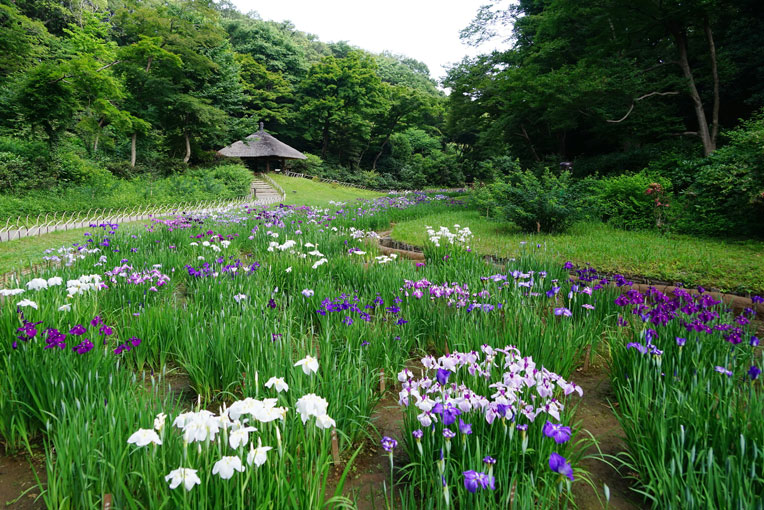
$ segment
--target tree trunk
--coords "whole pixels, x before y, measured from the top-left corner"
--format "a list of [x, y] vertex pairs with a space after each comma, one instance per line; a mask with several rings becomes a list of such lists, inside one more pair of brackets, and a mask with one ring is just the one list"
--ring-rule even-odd
[[136, 156], [136, 143], [137, 133], [133, 133], [131, 137], [131, 158], [130, 163], [131, 167], [135, 168]]
[[186, 151], [185, 156], [183, 161], [187, 164], [189, 162], [191, 155], [191, 151], [190, 138], [188, 132], [184, 132]]
[[524, 126], [521, 126], [522, 132], [521, 136], [527, 141], [535, 161], [540, 162], [541, 160], [535, 149], [535, 148]]
[[706, 18], [704, 25], [709, 48], [709, 57], [711, 61], [711, 66], [714, 88], [714, 100], [712, 116], [712, 124], [710, 138], [715, 149], [719, 127], [720, 93], [720, 87], [717, 63], [717, 58], [715, 45], [712, 32], [708, 18]]
[[376, 168], [378, 161], [382, 155], [385, 147], [387, 144], [391, 136], [391, 132], [386, 138], [381, 146], [379, 151], [376, 155], [373, 161], [372, 168], [372, 170], [376, 170]]
[[103, 125], [104, 121], [103, 117], [102, 119], [99, 120], [98, 125], [98, 129], [95, 135], [93, 147], [93, 153], [94, 155], [97, 151], [99, 142], [100, 135], [100, 131]]
[[326, 158], [328, 152], [329, 134], [329, 121], [327, 120], [324, 124], [322, 135], [322, 159]]
[[398, 123], [404, 114], [402, 113], [396, 117], [384, 141], [380, 147], [380, 149], [373, 161], [372, 170], [375, 170], [377, 163], [383, 152], [386, 145], [389, 141]]
[[698, 134], [701, 139], [706, 157], [716, 149], [715, 140], [712, 139], [709, 129], [701, 98], [698, 92], [689, 63], [687, 49], [687, 43], [686, 34], [681, 29], [673, 29], [672, 34], [678, 47], [679, 55], [679, 65], [686, 80], [698, 123]]

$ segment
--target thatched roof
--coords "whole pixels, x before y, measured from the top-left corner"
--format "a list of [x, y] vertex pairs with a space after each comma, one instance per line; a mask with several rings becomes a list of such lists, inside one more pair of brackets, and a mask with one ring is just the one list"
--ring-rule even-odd
[[263, 123], [260, 123], [260, 130], [248, 136], [245, 140], [236, 142], [218, 151], [219, 155], [230, 157], [255, 158], [296, 159], [306, 159], [305, 155], [295, 149], [280, 141], [263, 130]]

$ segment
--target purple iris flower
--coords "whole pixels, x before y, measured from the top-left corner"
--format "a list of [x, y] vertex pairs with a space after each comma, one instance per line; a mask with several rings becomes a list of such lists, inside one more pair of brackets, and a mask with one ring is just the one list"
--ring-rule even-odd
[[679, 337], [676, 337], [676, 342], [679, 347], [684, 346], [687, 340], [687, 339]]
[[748, 372], [748, 374], [752, 381], [757, 379], [758, 377], [761, 373], [761, 369], [754, 365], [752, 366], [751, 366]]
[[493, 477], [481, 472], [477, 472], [473, 470], [463, 472], [465, 489], [474, 494], [479, 489], [486, 489], [495, 490], [495, 479]]
[[722, 366], [715, 366], [715, 371], [722, 374], [726, 375], [729, 377], [731, 377], [733, 375], [731, 371]]
[[456, 417], [462, 413], [458, 408], [452, 406], [448, 406], [448, 407], [444, 409], [442, 415], [443, 419], [443, 423], [445, 426], [449, 426], [456, 422]]
[[642, 354], [647, 354], [648, 350], [648, 348], [639, 343], [633, 342], [627, 344], [627, 350], [631, 348], [635, 348], [636, 349]]
[[76, 346], [72, 349], [79, 354], [84, 354], [88, 352], [94, 348], [94, 344], [85, 338]]
[[496, 463], [496, 459], [490, 456], [487, 456], [483, 458], [483, 462], [488, 465], [492, 465]]
[[568, 270], [571, 269], [573, 269], [574, 266], [572, 262], [571, 261], [567, 261], [564, 265], [563, 267]]
[[545, 436], [553, 439], [558, 444], [562, 444], [570, 440], [571, 436], [571, 428], [567, 426], [563, 426], [562, 424], [554, 424], [548, 421], [547, 421], [543, 428], [543, 432]]
[[751, 342], [749, 342], [751, 346], [758, 346], [760, 342], [758, 337], [754, 336], [751, 336], [750, 341]]
[[557, 316], [563, 316], [568, 317], [572, 316], [572, 313], [568, 308], [564, 307], [554, 308], [554, 314]]
[[97, 326], [103, 323], [103, 320], [99, 317], [101, 316], [95, 316], [90, 322], [92, 326]]
[[486, 489], [495, 490], [495, 478], [484, 473], [480, 472], [478, 475], [478, 480], [482, 488]]
[[438, 382], [441, 386], [445, 386], [451, 374], [452, 373], [448, 370], [444, 369], [438, 369], [437, 371], [436, 378]]
[[84, 334], [86, 332], [86, 328], [79, 324], [73, 327], [69, 332], [71, 334], [77, 336]]
[[452, 438], [456, 436], [456, 434], [452, 431], [449, 429], [444, 429], [442, 433], [443, 437], [450, 440]]
[[36, 336], [37, 332], [36, 326], [42, 323], [42, 320], [34, 323], [28, 322], [25, 319], [23, 326], [17, 329], [17, 332], [23, 333], [27, 337], [26, 339], [19, 336], [19, 338], [25, 341], [32, 338]]
[[467, 435], [472, 434], [472, 429], [471, 424], [467, 423], [465, 423], [460, 417], [459, 419], [459, 429], [461, 433]]
[[571, 466], [564, 457], [555, 452], [550, 455], [549, 462], [549, 466], [551, 470], [561, 475], [566, 476], [569, 480], [574, 481], [573, 471]]
[[103, 325], [100, 329], [99, 331], [102, 335], [107, 336], [111, 335], [113, 332], [112, 328], [106, 325]]
[[474, 493], [480, 488], [480, 483], [478, 478], [478, 474], [475, 470], [471, 470], [463, 472], [464, 480], [464, 486], [469, 492]]
[[396, 448], [398, 444], [396, 440], [387, 436], [384, 436], [381, 441], [381, 445], [384, 450], [390, 453]]
[[417, 429], [413, 431], [412, 432], [413, 437], [417, 439], [421, 439], [423, 436], [423, 432], [421, 429]]

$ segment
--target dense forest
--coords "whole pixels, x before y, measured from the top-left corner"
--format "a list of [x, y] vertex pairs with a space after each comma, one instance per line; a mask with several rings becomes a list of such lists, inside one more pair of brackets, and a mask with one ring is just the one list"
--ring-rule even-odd
[[[259, 121], [278, 138], [310, 155], [307, 161], [294, 163], [296, 170], [387, 188], [409, 188], [487, 183], [514, 186], [531, 178], [542, 190], [552, 179], [567, 190], [569, 178], [618, 201], [607, 204], [630, 208], [653, 208], [633, 193], [657, 182], [665, 196], [676, 198], [684, 215], [672, 222], [692, 232], [694, 213], [718, 214], [707, 233], [722, 230], [756, 233], [749, 217], [762, 211], [764, 66], [764, 4], [756, 0], [725, 1], [601, 0], [586, 3], [557, 0], [522, 0], [503, 8], [504, 2], [483, 6], [461, 34], [467, 43], [501, 38], [504, 50], [464, 60], [450, 69], [443, 83], [434, 82], [425, 64], [401, 55], [370, 53], [344, 42], [326, 43], [286, 22], [264, 21], [256, 13], [242, 14], [227, 0], [0, 0], [0, 187], [14, 195], [84, 185], [92, 197], [103, 187], [125, 190], [111, 180], [145, 180], [129, 192], [170, 196], [179, 185], [186, 195], [201, 185], [189, 169], [221, 164], [214, 151], [255, 131]], [[508, 199], [493, 188], [482, 193], [488, 213]], [[239, 182], [243, 175], [230, 168], [218, 172], [217, 180]], [[146, 184], [168, 176], [176, 178], [172, 185]], [[208, 180], [200, 186], [215, 190], [216, 183]]]

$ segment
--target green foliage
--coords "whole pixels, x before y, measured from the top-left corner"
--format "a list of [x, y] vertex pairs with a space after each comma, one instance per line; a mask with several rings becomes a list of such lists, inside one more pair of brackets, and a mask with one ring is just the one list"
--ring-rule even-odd
[[[513, 44], [477, 58], [467, 58], [450, 69], [444, 85], [449, 87], [448, 134], [464, 145], [464, 158], [475, 163], [509, 150], [527, 165], [550, 161], [576, 161], [576, 175], [605, 174], [641, 170], [672, 145], [683, 152], [685, 145], [693, 145], [695, 153], [714, 151], [717, 129], [734, 126], [737, 118], [748, 118], [761, 105], [764, 62], [761, 51], [764, 15], [758, 1], [713, 1], [659, 2], [648, 0], [616, 0], [604, 2], [576, 2], [554, 1], [486, 2], [462, 36], [475, 44], [492, 39]], [[664, 173], [680, 188], [680, 180]], [[472, 173], [480, 166], [466, 165]], [[713, 104], [720, 105], [715, 116]], [[708, 134], [706, 143], [700, 135]]]
[[[191, 201], [229, 199], [237, 198], [248, 195], [252, 176], [251, 172], [242, 165], [229, 164], [208, 168], [196, 168], [164, 178], [158, 178], [154, 172], [121, 179], [114, 177], [109, 171], [83, 159], [73, 151], [56, 155], [61, 183], [67, 178], [67, 182], [45, 190], [26, 188], [17, 194], [0, 196], [0, 214], [2, 218], [45, 213], [85, 211], [96, 208], [111, 209], [142, 206], [150, 204], [164, 204], [183, 203]], [[3, 159], [8, 153], [0, 153], [0, 179], [4, 178]]]
[[[597, 180], [587, 181], [592, 186], [588, 191], [591, 195], [598, 212], [599, 218], [618, 228], [630, 229], [648, 229], [656, 227], [656, 219], [655, 215], [656, 207], [656, 196], [645, 192], [652, 183], [659, 183], [665, 194], [669, 194], [671, 190], [671, 182], [665, 178], [654, 176], [646, 172], [641, 172], [634, 174], [625, 174]], [[664, 202], [668, 201], [667, 197], [663, 198]]]
[[693, 169], [694, 178], [680, 199], [681, 207], [674, 220], [677, 229], [683, 232], [710, 235], [727, 235], [764, 236], [764, 224], [761, 220], [764, 215], [764, 113], [760, 113], [752, 119], [726, 134], [729, 143], [706, 158], [696, 162]]
[[557, 176], [547, 169], [539, 176], [530, 171], [519, 171], [484, 187], [478, 188], [475, 198], [478, 205], [504, 220], [514, 223], [526, 232], [563, 232], [581, 215], [580, 199], [569, 172], [564, 172]]
[[288, 163], [288, 168], [292, 171], [309, 175], [322, 175], [324, 164], [323, 160], [319, 156], [308, 153], [302, 153], [306, 156], [306, 160], [290, 160]]

